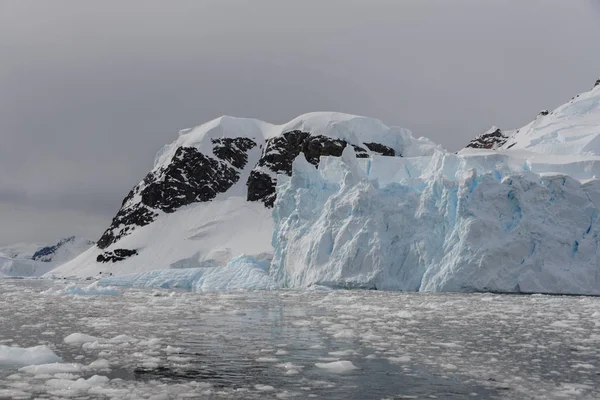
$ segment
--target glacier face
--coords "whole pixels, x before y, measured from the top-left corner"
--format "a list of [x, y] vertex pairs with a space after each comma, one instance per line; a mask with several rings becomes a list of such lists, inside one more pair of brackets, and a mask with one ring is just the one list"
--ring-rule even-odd
[[[275, 232], [273, 238], [275, 253], [271, 272], [276, 280], [288, 287], [319, 285], [415, 291], [489, 291], [600, 294], [598, 271], [600, 263], [598, 210], [595, 204], [600, 204], [600, 182], [594, 179], [584, 184], [566, 175], [510, 170], [509, 163], [499, 164], [486, 156], [441, 154], [419, 160], [374, 158], [370, 160], [357, 159], [350, 148], [339, 158], [322, 158], [318, 170], [300, 157], [294, 162], [292, 178], [280, 180], [274, 211]], [[394, 179], [386, 171], [404, 170], [413, 172]]]

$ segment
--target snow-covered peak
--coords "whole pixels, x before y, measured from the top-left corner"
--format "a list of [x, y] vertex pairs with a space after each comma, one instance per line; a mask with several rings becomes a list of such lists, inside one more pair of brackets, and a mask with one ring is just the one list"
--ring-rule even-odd
[[92, 247], [95, 243], [91, 240], [75, 236], [71, 236], [60, 240], [54, 244], [50, 245], [43, 245], [32, 243], [22, 243], [0, 247], [0, 277], [8, 276], [17, 277], [29, 277], [42, 275], [50, 271], [57, 266], [71, 260]]
[[600, 156], [600, 86], [597, 81], [595, 87], [590, 91], [575, 96], [572, 100], [550, 112], [541, 112], [535, 120], [517, 131], [501, 148], [505, 149], [518, 149], [550, 155], [567, 155], [580, 156], [585, 155]]
[[505, 144], [508, 139], [508, 135], [503, 132], [500, 128], [494, 126], [484, 133], [474, 138], [465, 148], [488, 149], [496, 149], [500, 147]]
[[334, 139], [338, 139], [358, 145], [365, 143], [379, 143], [394, 149], [396, 153], [405, 156], [419, 156], [432, 154], [435, 149], [440, 149], [440, 146], [425, 138], [414, 138], [409, 130], [396, 126], [389, 126], [377, 119], [337, 112], [314, 112], [301, 115], [286, 123], [278, 125], [252, 118], [241, 118], [229, 116], [223, 116], [192, 128], [184, 129], [179, 132], [179, 137], [172, 143], [164, 147], [157, 155], [155, 159], [155, 169], [170, 162], [178, 147], [192, 147], [206, 155], [212, 154], [213, 140], [227, 138], [248, 138], [260, 145], [267, 140], [281, 136], [285, 133], [292, 131], [300, 131], [308, 133], [313, 136], [322, 136]]

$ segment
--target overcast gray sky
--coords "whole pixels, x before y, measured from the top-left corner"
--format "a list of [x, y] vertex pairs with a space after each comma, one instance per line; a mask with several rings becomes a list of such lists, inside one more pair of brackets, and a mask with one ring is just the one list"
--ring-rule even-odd
[[460, 149], [472, 137], [494, 124], [509, 129], [527, 124], [541, 109], [557, 107], [578, 93], [589, 89], [600, 74], [600, 2], [593, 0], [294, 0], [60, 1], [0, 0], [0, 245], [20, 241], [44, 241], [78, 233], [97, 239], [118, 209], [124, 195], [150, 170], [156, 150], [175, 139], [179, 129], [190, 127], [224, 114], [253, 117], [281, 124], [302, 113], [322, 110], [347, 112], [379, 118], [388, 124], [408, 127], [418, 136], [427, 136], [452, 150]]

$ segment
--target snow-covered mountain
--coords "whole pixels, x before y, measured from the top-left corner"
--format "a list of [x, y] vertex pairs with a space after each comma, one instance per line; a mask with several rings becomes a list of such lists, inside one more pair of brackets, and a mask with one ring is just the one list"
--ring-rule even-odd
[[72, 259], [95, 245], [95, 242], [81, 237], [71, 236], [60, 240], [56, 243], [49, 245], [44, 245], [32, 243], [22, 243], [0, 247], [0, 276], [39, 276]]
[[416, 139], [409, 131], [367, 118], [335, 113], [305, 114], [282, 126], [255, 120], [224, 117], [185, 131], [157, 155], [153, 170], [126, 196], [121, 209], [96, 246], [52, 272], [57, 275], [89, 276], [103, 273], [139, 275], [113, 279], [109, 283], [197, 287], [300, 287], [314, 285], [411, 290], [470, 290], [518, 292], [600, 293], [600, 220], [600, 182], [600, 85], [553, 111], [541, 112], [534, 122], [512, 132], [495, 128], [479, 136], [457, 154], [448, 152], [425, 138]]
[[181, 131], [177, 140], [163, 148], [157, 155], [153, 169], [125, 198], [121, 208], [95, 247], [57, 269], [54, 274], [88, 276], [103, 273], [124, 274], [162, 268], [177, 268], [224, 265], [233, 257], [243, 253], [262, 259], [270, 259], [273, 252], [271, 241], [273, 230], [271, 208], [275, 200], [277, 175], [290, 175], [293, 161], [301, 152], [312, 165], [317, 165], [321, 156], [340, 156], [346, 146], [350, 145], [360, 159], [379, 155], [385, 157], [409, 157], [431, 155], [439, 146], [424, 138], [415, 139], [407, 129], [390, 127], [377, 120], [347, 114], [322, 112], [303, 115], [283, 125], [275, 125], [253, 119], [222, 117], [197, 127]]
[[49, 245], [45, 245], [37, 243], [21, 243], [0, 247], [0, 253], [9, 258], [28, 259], [36, 261], [62, 263], [71, 260], [91, 247], [95, 245], [94, 241], [84, 238], [76, 236], [72, 236], [61, 239], [55, 243]]

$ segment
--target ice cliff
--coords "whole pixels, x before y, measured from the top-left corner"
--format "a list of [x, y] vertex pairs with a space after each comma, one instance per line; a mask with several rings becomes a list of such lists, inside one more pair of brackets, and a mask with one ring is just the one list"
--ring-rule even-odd
[[377, 170], [401, 170], [412, 160], [375, 158], [367, 161], [357, 160], [351, 149], [346, 149], [341, 159], [323, 158], [318, 169], [300, 157], [295, 160], [291, 179], [280, 179], [274, 212], [275, 232], [273, 242], [275, 249], [272, 271], [278, 281], [289, 288], [316, 285], [414, 291], [476, 291], [574, 293], [598, 293], [600, 289], [598, 273], [600, 263], [599, 240], [600, 226], [596, 204], [600, 204], [600, 183], [596, 180], [583, 184], [565, 174], [538, 174], [528, 171], [516, 172], [493, 168], [480, 172], [464, 156], [442, 155], [440, 160], [433, 158], [423, 168], [422, 173], [439, 164], [462, 165], [452, 174], [439, 174], [381, 182]]

